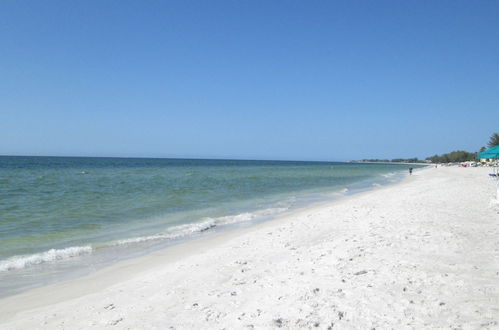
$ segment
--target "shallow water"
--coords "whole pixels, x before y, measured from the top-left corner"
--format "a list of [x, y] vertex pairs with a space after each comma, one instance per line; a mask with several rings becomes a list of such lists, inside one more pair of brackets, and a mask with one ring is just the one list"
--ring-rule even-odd
[[397, 181], [407, 172], [409, 165], [387, 164], [363, 164], [316, 162], [155, 159], [52, 157], [15, 157], [1, 156], [0, 164], [0, 295], [11, 294], [27, 288], [52, 282], [69, 274], [79, 274], [128, 257], [142, 254], [153, 249], [228, 226], [243, 225], [271, 218], [288, 210], [319, 201], [334, 198], [349, 192]]

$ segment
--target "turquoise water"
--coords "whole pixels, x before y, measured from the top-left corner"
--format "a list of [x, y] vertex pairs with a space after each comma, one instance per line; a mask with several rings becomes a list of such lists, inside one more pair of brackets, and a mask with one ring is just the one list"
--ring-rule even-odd
[[211, 160], [38, 157], [13, 157], [1, 156], [0, 164], [0, 295], [11, 294], [25, 288], [47, 283], [68, 273], [97, 268], [107, 264], [185, 239], [232, 226], [246, 225], [274, 217], [289, 210], [321, 200], [331, 199], [352, 191], [395, 181], [407, 172], [408, 165], [354, 164], [344, 163]]

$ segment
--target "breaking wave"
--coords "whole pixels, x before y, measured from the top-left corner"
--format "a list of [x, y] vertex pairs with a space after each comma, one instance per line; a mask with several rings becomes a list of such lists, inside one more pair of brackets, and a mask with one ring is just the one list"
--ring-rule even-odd
[[86, 254], [92, 253], [92, 246], [78, 246], [76, 247], [70, 247], [62, 249], [53, 249], [40, 253], [30, 255], [14, 256], [8, 259], [0, 261], [0, 272], [12, 270], [25, 268], [30, 266], [54, 261], [63, 260], [75, 257]]
[[[106, 244], [109, 247], [116, 246], [120, 246], [158, 240], [171, 240], [184, 238], [207, 231], [218, 226], [222, 226], [250, 221], [282, 213], [289, 208], [273, 208], [265, 209], [254, 212], [247, 212], [239, 214], [212, 218], [205, 218], [198, 222], [174, 226], [167, 229], [163, 232], [151, 235], [123, 239]], [[15, 256], [0, 261], [0, 272], [21, 269], [40, 264], [68, 259], [83, 255], [89, 254], [93, 252], [92, 246], [79, 246], [60, 249], [51, 249], [47, 251], [30, 255], [25, 255]]]
[[115, 246], [118, 245], [126, 245], [136, 243], [141, 243], [156, 240], [175, 239], [187, 237], [196, 233], [200, 233], [215, 227], [217, 225], [212, 221], [203, 221], [203, 222], [181, 225], [173, 227], [169, 229], [164, 233], [162, 233], [146, 236], [137, 237], [119, 240], [111, 244]]
[[239, 214], [212, 218], [208, 217], [203, 219], [201, 222], [185, 224], [172, 227], [165, 231], [165, 232], [152, 235], [123, 239], [112, 243], [113, 246], [147, 242], [147, 241], [162, 240], [168, 240], [184, 238], [207, 231], [216, 227], [250, 221], [278, 214], [288, 210], [288, 208], [268, 208], [270, 209], [265, 209], [254, 212], [247, 212]]

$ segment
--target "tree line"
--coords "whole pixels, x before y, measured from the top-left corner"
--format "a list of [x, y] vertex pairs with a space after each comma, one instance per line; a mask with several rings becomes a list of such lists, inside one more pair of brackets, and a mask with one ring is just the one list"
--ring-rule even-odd
[[432, 162], [433, 163], [440, 163], [459, 162], [472, 161], [476, 159], [477, 153], [473, 153], [459, 150], [458, 151], [454, 151], [449, 153], [440, 155], [436, 155], [429, 157], [425, 158], [428, 160]]
[[[425, 159], [434, 163], [442, 163], [457, 162], [474, 161], [478, 159], [478, 154], [483, 151], [487, 149], [484, 145], [478, 152], [468, 152], [460, 150], [441, 155], [434, 155]], [[487, 144], [488, 148], [490, 148], [499, 145], [499, 136], [498, 132], [491, 135]]]
[[[360, 162], [373, 162], [396, 163], [423, 163], [427, 162], [438, 163], [463, 162], [468, 161], [473, 161], [477, 160], [478, 154], [483, 151], [487, 149], [484, 145], [478, 152], [470, 152], [459, 150], [444, 154], [431, 156], [426, 158], [426, 160], [420, 160], [416, 157], [412, 158], [397, 158], [389, 160], [390, 159], [364, 159]], [[491, 135], [487, 144], [488, 148], [490, 148], [499, 145], [499, 133], [495, 133]]]
[[416, 157], [412, 158], [409, 158], [405, 159], [401, 158], [397, 158], [389, 160], [390, 159], [364, 159], [360, 161], [364, 162], [374, 162], [393, 163], [422, 163], [425, 161], [421, 160], [420, 160]]

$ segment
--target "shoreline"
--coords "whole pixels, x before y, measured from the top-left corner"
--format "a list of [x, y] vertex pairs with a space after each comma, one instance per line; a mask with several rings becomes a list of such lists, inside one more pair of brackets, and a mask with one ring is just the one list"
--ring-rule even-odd
[[[36, 297], [44, 295], [46, 291], [58, 291], [62, 294], [49, 298], [51, 302], [76, 298], [82, 294], [87, 294], [96, 292], [114, 284], [114, 279], [109, 278], [117, 274], [124, 275], [123, 271], [127, 272], [126, 278], [139, 274], [149, 267], [153, 268], [156, 259], [161, 257], [164, 262], [174, 262], [196, 254], [207, 248], [211, 249], [239, 236], [265, 228], [266, 225], [271, 226], [279, 221], [286, 222], [290, 216], [299, 216], [330, 205], [330, 204], [354, 198], [360, 195], [392, 187], [402, 183], [406, 180], [410, 179], [409, 175], [405, 175], [394, 182], [383, 185], [374, 184], [343, 193], [336, 196], [293, 209], [288, 210], [269, 219], [234, 224], [215, 229], [199, 236], [187, 237], [150, 251], [138, 256], [123, 259], [104, 267], [100, 267], [89, 273], [64, 279], [24, 290], [18, 293], [0, 297], [0, 319], [18, 311], [16, 307], [10, 306], [3, 308], [2, 301], [11, 299], [15, 302], [20, 301], [29, 301], [29, 304], [34, 303]], [[84, 292], [77, 291], [63, 291], [68, 286], [76, 285], [81, 281], [90, 281], [92, 285], [85, 288]], [[142, 269], [132, 269], [137, 264], [141, 265]], [[40, 306], [36, 303], [29, 308], [35, 308]], [[419, 171], [424, 170], [425, 166], [415, 170]], [[96, 278], [100, 281], [95, 282]]]
[[[0, 276], [2, 267], [9, 267], [9, 262], [14, 265], [14, 274], [6, 274], [6, 280], [0, 287], [0, 299], [20, 294], [38, 288], [87, 276], [97, 271], [129, 259], [140, 258], [156, 251], [165, 249], [210, 235], [219, 235], [224, 232], [256, 225], [262, 222], [272, 221], [293, 213], [350, 196], [388, 186], [397, 184], [405, 179], [408, 175], [402, 170], [380, 175], [382, 176], [358, 182], [350, 183], [343, 187], [335, 187], [330, 190], [324, 190], [297, 191], [290, 195], [295, 200], [294, 205], [285, 206], [285, 210], [279, 210], [280, 206], [270, 204], [262, 209], [242, 210], [239, 214], [216, 217], [207, 217], [198, 221], [186, 224], [192, 226], [192, 232], [186, 234], [182, 231], [178, 237], [174, 237], [174, 232], [168, 234], [166, 231], [162, 231], [119, 239], [105, 243], [99, 243], [95, 246], [92, 242], [51, 250], [43, 250], [26, 256], [15, 256], [11, 259], [0, 260]], [[51, 259], [55, 253], [66, 254], [68, 250], [83, 250], [81, 254], [74, 252], [81, 260], [68, 268], [61, 270], [57, 268], [57, 263], [51, 265], [51, 261], [36, 263], [28, 267], [27, 272], [22, 272], [25, 266], [17, 268], [17, 264], [22, 263], [24, 259], [42, 258], [46, 253]], [[29, 273], [31, 266], [38, 267], [38, 272], [49, 274], [49, 276], [30, 281], [34, 277]], [[224, 223], [225, 219], [230, 217], [234, 218], [248, 214], [252, 217], [248, 220], [237, 221]], [[15, 283], [9, 282], [8, 276], [15, 280], [17, 275], [22, 279]], [[109, 251], [123, 244], [122, 251]], [[284, 195], [279, 198], [285, 201], [289, 196]], [[121, 241], [131, 241], [130, 247]], [[69, 257], [68, 262], [77, 262]], [[114, 255], [111, 259], [105, 253]], [[268, 200], [275, 199], [275, 196], [270, 196]], [[274, 214], [268, 214], [270, 210], [274, 212], [278, 211]], [[44, 269], [38, 266], [47, 264]], [[265, 215], [256, 216], [259, 212]], [[415, 170], [426, 168], [421, 166]], [[170, 235], [174, 238], [166, 238]], [[33, 274], [38, 273], [35, 269]], [[18, 269], [22, 270], [17, 274]]]
[[[408, 326], [405, 321], [414, 326], [474, 326], [488, 322], [491, 327], [499, 322], [499, 261], [493, 245], [498, 243], [497, 211], [489, 206], [486, 197], [495, 191], [483, 169], [475, 168], [420, 169], [399, 183], [362, 192], [290, 212], [273, 220], [209, 235], [175, 245], [138, 258], [125, 260], [80, 278], [30, 290], [21, 294], [0, 299], [0, 320], [0, 328], [75, 328], [116, 326], [120, 327], [193, 327], [216, 328], [236, 326], [305, 328], [318, 326], [325, 329], [332, 322], [341, 327], [364, 327]], [[422, 301], [417, 289], [428, 292]], [[471, 197], [461, 193], [463, 183]], [[478, 223], [475, 217], [489, 219]], [[473, 308], [464, 308], [470, 301]], [[450, 226], [448, 233], [442, 223]], [[472, 255], [462, 254], [471, 249]]]

